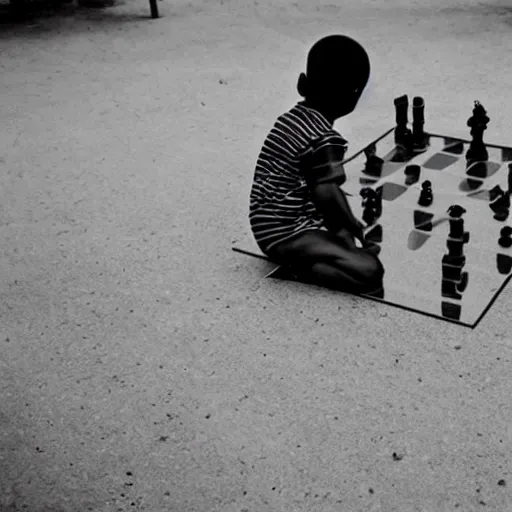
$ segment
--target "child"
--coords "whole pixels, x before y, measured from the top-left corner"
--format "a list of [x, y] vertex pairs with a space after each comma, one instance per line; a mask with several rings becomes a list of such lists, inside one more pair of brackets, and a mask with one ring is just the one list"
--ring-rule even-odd
[[[304, 99], [278, 118], [264, 143], [257, 162], [250, 198], [249, 218], [253, 235], [261, 250], [277, 263], [290, 266], [306, 280], [334, 289], [356, 293], [369, 293], [382, 288], [384, 269], [374, 251], [376, 247], [366, 243], [363, 232], [364, 225], [353, 215], [341, 186], [346, 179], [341, 161], [345, 158], [347, 143], [333, 128], [334, 121], [353, 112], [369, 78], [370, 65], [367, 53], [358, 42], [345, 36], [333, 35], [322, 39], [313, 46], [308, 55], [306, 74], [301, 73], [298, 80], [297, 91]], [[362, 247], [356, 246], [355, 239], [361, 242]]]

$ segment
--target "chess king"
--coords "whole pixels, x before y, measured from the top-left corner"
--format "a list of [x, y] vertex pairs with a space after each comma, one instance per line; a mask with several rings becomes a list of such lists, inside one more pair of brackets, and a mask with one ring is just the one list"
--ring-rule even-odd
[[472, 140], [471, 141], [470, 146], [466, 154], [466, 159], [469, 164], [479, 161], [488, 161], [488, 153], [484, 142], [483, 141], [483, 134], [486, 129], [490, 119], [487, 115], [486, 111], [479, 101], [475, 101], [474, 104], [473, 115], [468, 119], [467, 124], [471, 129]]

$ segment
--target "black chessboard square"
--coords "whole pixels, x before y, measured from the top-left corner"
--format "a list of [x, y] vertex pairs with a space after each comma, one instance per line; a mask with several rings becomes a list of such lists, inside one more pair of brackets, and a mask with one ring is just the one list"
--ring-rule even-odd
[[434, 170], [442, 170], [452, 165], [459, 160], [459, 158], [451, 155], [447, 155], [442, 153], [435, 154], [424, 163], [423, 167]]

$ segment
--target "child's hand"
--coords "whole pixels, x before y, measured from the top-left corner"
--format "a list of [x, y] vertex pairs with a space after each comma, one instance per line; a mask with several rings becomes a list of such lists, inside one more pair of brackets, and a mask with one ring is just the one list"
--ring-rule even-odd
[[355, 219], [355, 223], [354, 224], [351, 228], [350, 230], [354, 237], [360, 241], [363, 247], [367, 246], [364, 235], [364, 231], [365, 227], [363, 223], [357, 219]]
[[354, 237], [352, 233], [346, 228], [344, 228], [335, 233], [337, 234], [336, 235], [340, 240], [345, 247], [349, 249], [353, 249], [357, 248], [357, 247], [354, 241]]

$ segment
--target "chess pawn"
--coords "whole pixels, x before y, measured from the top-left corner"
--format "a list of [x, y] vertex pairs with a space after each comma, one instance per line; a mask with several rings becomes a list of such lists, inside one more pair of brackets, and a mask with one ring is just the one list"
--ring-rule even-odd
[[428, 179], [422, 183], [422, 188], [418, 202], [419, 205], [422, 206], [427, 207], [431, 205], [433, 201], [433, 196], [431, 187], [431, 183]]

